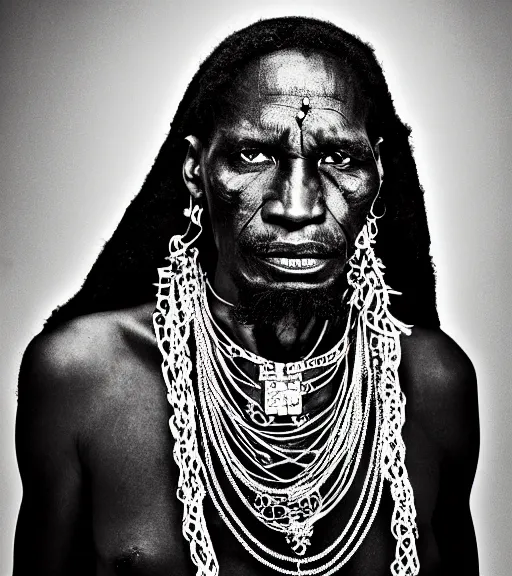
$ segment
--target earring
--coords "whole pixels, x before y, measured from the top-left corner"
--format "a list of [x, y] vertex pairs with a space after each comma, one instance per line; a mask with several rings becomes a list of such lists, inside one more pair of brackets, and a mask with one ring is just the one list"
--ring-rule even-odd
[[386, 212], [386, 205], [384, 201], [379, 192], [373, 201], [370, 209], [370, 213], [374, 218], [379, 219], [385, 216]]
[[[190, 330], [190, 324], [194, 316], [195, 303], [200, 294], [202, 279], [202, 274], [197, 260], [198, 256], [198, 248], [192, 246], [199, 237], [202, 231], [201, 217], [203, 209], [199, 204], [194, 204], [191, 196], [189, 206], [183, 213], [189, 220], [185, 233], [172, 236], [169, 245], [169, 265], [158, 269], [159, 276], [156, 311], [154, 316], [155, 328], [158, 342], [166, 342], [166, 346], [172, 350], [174, 345], [181, 349], [184, 345], [188, 347], [187, 341]], [[187, 338], [179, 343], [170, 344], [169, 339], [176, 338], [176, 334], [181, 334], [185, 330]]]
[[352, 288], [352, 293], [350, 299], [350, 304], [356, 307], [360, 312], [370, 307], [370, 301], [374, 300], [377, 291], [385, 297], [383, 299], [379, 299], [381, 304], [387, 304], [387, 287], [385, 284], [382, 272], [384, 268], [381, 261], [376, 256], [373, 247], [378, 230], [377, 225], [377, 217], [372, 213], [373, 209], [373, 204], [365, 223], [355, 240], [355, 251], [349, 260], [349, 268], [347, 274], [348, 285]]
[[381, 471], [384, 478], [390, 485], [394, 506], [391, 530], [397, 541], [396, 558], [391, 567], [392, 575], [402, 574], [405, 565], [409, 574], [418, 574], [419, 564], [415, 541], [418, 536], [413, 492], [405, 465], [405, 446], [402, 436], [402, 428], [405, 421], [405, 397], [400, 387], [398, 373], [401, 353], [400, 334], [410, 334], [410, 327], [393, 317], [389, 309], [391, 294], [400, 294], [386, 285], [384, 278], [384, 264], [375, 254], [374, 247], [378, 230], [377, 219], [383, 216], [375, 216], [373, 204], [365, 224], [355, 241], [355, 253], [350, 259], [347, 277], [351, 292], [349, 296], [349, 305], [357, 310], [357, 332], [363, 336], [364, 353], [369, 379], [375, 388], [382, 425], [380, 433], [382, 450]]
[[199, 567], [202, 574], [218, 574], [218, 564], [204, 518], [203, 503], [205, 489], [200, 473], [202, 466], [197, 440], [195, 414], [195, 399], [192, 381], [192, 365], [189, 343], [193, 322], [204, 285], [204, 279], [198, 261], [198, 248], [192, 246], [202, 232], [201, 216], [204, 209], [198, 204], [194, 205], [191, 197], [189, 206], [183, 213], [189, 220], [185, 234], [173, 236], [169, 243], [169, 265], [158, 269], [159, 276], [156, 311], [153, 316], [153, 321], [158, 347], [162, 355], [162, 373], [167, 389], [167, 398], [172, 410], [169, 425], [174, 441], [173, 456], [180, 472], [178, 482], [177, 497], [183, 504], [182, 530], [184, 537], [189, 543], [192, 562]]
[[[201, 218], [203, 211], [203, 207], [198, 203], [193, 202], [192, 196], [189, 197], [189, 207], [183, 211], [184, 216], [189, 219], [187, 228], [184, 234], [180, 235], [179, 234], [172, 236], [169, 245], [169, 249], [170, 255], [168, 259], [176, 258], [177, 257], [188, 250], [191, 245], [198, 239], [203, 229], [201, 222]], [[194, 227], [200, 228], [190, 240], [186, 240], [186, 238]], [[192, 249], [197, 252], [197, 248]]]

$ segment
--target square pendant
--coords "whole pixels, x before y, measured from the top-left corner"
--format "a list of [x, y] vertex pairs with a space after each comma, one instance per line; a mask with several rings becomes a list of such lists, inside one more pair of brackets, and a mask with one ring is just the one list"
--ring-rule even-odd
[[264, 410], [266, 415], [277, 415], [281, 416], [294, 415], [300, 415], [302, 412], [302, 404], [301, 383], [298, 378], [293, 380], [264, 380]]

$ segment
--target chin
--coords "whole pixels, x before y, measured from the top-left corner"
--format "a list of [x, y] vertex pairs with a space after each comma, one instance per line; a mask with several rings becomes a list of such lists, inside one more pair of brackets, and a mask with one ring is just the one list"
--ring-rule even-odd
[[344, 307], [343, 296], [347, 285], [344, 275], [327, 278], [321, 282], [303, 279], [282, 281], [252, 281], [247, 278], [237, 282], [239, 300], [233, 311], [236, 320], [241, 323], [251, 325], [276, 324], [284, 318], [291, 316], [301, 323], [310, 321], [314, 317], [331, 320], [341, 315]]

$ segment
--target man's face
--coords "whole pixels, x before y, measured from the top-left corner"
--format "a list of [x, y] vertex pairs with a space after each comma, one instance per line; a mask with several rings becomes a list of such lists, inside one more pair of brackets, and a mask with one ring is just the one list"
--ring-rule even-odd
[[218, 256], [215, 285], [224, 298], [237, 302], [241, 294], [247, 295], [264, 290], [317, 290], [321, 292], [340, 283], [345, 265], [380, 184], [378, 146], [368, 138], [359, 89], [353, 74], [328, 55], [315, 53], [306, 56], [297, 51], [279, 51], [261, 58], [247, 67], [243, 75], [235, 82], [229, 97], [229, 106], [219, 119], [209, 144], [202, 150], [200, 170], [202, 185], [206, 194]]

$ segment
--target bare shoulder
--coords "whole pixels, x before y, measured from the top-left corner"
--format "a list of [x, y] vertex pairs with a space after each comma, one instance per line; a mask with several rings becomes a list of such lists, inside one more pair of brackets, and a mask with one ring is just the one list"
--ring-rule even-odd
[[81, 421], [79, 416], [88, 410], [88, 423], [94, 413], [94, 399], [100, 397], [102, 390], [135, 366], [140, 356], [148, 356], [154, 344], [151, 328], [151, 306], [142, 306], [134, 309], [94, 314], [77, 318], [48, 333], [44, 332], [33, 339], [25, 352], [21, 366], [18, 390], [19, 408], [29, 405], [37, 408], [38, 415], [46, 411], [48, 417], [65, 409], [62, 418], [72, 426], [79, 426]]
[[154, 342], [150, 326], [151, 314], [147, 305], [132, 309], [93, 314], [76, 318], [48, 333], [44, 332], [35, 337], [29, 345], [24, 355], [22, 366], [22, 375], [29, 373], [37, 377], [37, 380], [49, 380], [57, 383], [63, 379], [69, 381], [70, 377], [74, 382], [88, 382], [100, 378], [109, 372], [121, 354], [127, 351], [133, 342], [140, 340], [141, 344]]
[[416, 421], [440, 447], [444, 452], [454, 456], [478, 452], [478, 404], [476, 375], [472, 362], [456, 342], [440, 329], [429, 329], [414, 327], [411, 335], [402, 339], [402, 359], [400, 369], [400, 375], [402, 386], [406, 395], [408, 415]]
[[[153, 340], [151, 325], [152, 306], [80, 317], [35, 337], [25, 352], [20, 373], [16, 427], [16, 449], [23, 488], [23, 498], [16, 531], [15, 554], [15, 574], [28, 574], [42, 566], [44, 574], [94, 574], [96, 562], [90, 521], [92, 478], [103, 485], [99, 497], [99, 509], [106, 509], [109, 498], [120, 497], [119, 482], [129, 476], [126, 469], [138, 464], [149, 469], [157, 448], [139, 431], [147, 424], [148, 418], [135, 430], [126, 424], [132, 422], [138, 426], [140, 413], [135, 411], [147, 388], [153, 396], [146, 403], [155, 413], [157, 381], [157, 364], [153, 359], [158, 350]], [[138, 440], [140, 449], [134, 451], [133, 447]], [[106, 500], [101, 494], [106, 490], [109, 496]], [[140, 457], [141, 452], [148, 455], [146, 459]], [[136, 456], [126, 465], [132, 453]]]

